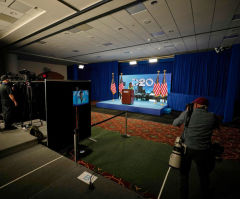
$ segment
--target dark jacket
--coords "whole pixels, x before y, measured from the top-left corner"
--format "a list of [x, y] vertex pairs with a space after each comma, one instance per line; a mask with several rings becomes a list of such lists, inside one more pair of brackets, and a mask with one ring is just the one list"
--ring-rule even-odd
[[[189, 148], [197, 150], [205, 150], [210, 148], [211, 144], [211, 138], [213, 129], [217, 128], [217, 124], [218, 124], [216, 116], [212, 113], [204, 109], [197, 108], [193, 110], [188, 127], [184, 128], [183, 136], [184, 142]], [[174, 120], [173, 125], [176, 126], [180, 126], [180, 125], [185, 123], [187, 115], [187, 111], [183, 111], [180, 116]]]

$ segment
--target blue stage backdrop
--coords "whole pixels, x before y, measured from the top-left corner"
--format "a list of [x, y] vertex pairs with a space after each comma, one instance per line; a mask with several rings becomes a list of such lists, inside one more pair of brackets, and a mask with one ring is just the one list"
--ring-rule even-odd
[[[157, 74], [144, 74], [138, 75], [140, 74], [136, 74], [134, 75], [124, 75], [122, 76], [124, 84], [125, 85], [124, 88], [127, 89], [129, 85], [129, 83], [132, 83], [134, 90], [135, 93], [139, 93], [139, 87], [143, 87], [140, 89], [144, 91], [142, 92], [149, 93], [147, 94], [153, 93], [153, 89], [154, 83], [155, 83], [157, 78]], [[166, 74], [166, 80], [168, 88], [168, 93], [170, 93], [171, 85], [171, 74], [167, 73]], [[159, 74], [159, 83], [161, 84], [163, 80], [163, 74]], [[120, 75], [119, 78], [120, 80]]]

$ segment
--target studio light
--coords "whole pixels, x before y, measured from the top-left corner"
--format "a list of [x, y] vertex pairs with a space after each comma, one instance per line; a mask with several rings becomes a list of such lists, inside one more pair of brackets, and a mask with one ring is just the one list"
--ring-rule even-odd
[[78, 68], [80, 69], [84, 69], [84, 65], [79, 65]]
[[134, 60], [132, 61], [130, 61], [129, 64], [132, 65], [136, 65], [138, 63]]
[[149, 61], [149, 63], [155, 63], [159, 60], [156, 58], [150, 58]]

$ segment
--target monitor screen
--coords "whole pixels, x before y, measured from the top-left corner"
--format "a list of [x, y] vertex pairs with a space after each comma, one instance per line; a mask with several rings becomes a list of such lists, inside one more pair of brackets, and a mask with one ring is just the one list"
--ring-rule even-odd
[[89, 102], [89, 91], [87, 90], [76, 90], [78, 91], [73, 91], [73, 106], [78, 106], [82, 105], [90, 103]]

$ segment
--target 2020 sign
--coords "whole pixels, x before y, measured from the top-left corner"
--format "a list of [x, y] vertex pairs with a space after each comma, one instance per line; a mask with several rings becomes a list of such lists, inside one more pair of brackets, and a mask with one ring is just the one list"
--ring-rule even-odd
[[150, 87], [153, 86], [154, 82], [152, 78], [145, 79], [143, 78], [139, 79], [133, 78], [132, 81], [133, 86], [139, 86], [143, 87], [148, 86]]

